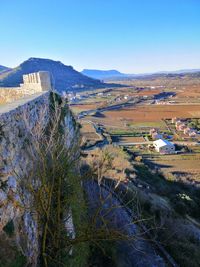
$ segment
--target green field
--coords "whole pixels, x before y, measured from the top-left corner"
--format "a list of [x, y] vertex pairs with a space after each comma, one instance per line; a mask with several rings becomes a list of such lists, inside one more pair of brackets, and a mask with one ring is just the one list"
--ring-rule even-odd
[[162, 129], [166, 128], [166, 126], [164, 122], [162, 121], [157, 121], [153, 122], [155, 121], [149, 122], [149, 121], [147, 122], [134, 122], [128, 123], [128, 126], [136, 128], [161, 128], [159, 129], [163, 128]]

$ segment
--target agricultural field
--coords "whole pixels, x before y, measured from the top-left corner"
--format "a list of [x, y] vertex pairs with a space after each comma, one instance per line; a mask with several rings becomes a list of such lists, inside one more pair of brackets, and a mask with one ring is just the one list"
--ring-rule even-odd
[[163, 132], [167, 132], [168, 128], [164, 120], [164, 119], [169, 118], [177, 117], [184, 118], [193, 118], [200, 117], [200, 105], [172, 105], [168, 106], [162, 105], [137, 105], [137, 106], [130, 108], [123, 109], [110, 111], [105, 111], [102, 117], [87, 116], [86, 118], [96, 123], [104, 125], [107, 131], [112, 134], [117, 132], [122, 133], [140, 133], [144, 132], [148, 133], [151, 128], [156, 128]]
[[83, 111], [86, 111], [98, 108], [98, 105], [96, 104], [90, 103], [92, 104], [78, 104], [74, 105], [76, 104], [70, 106], [72, 110], [75, 115]]
[[113, 120], [111, 119], [118, 120], [127, 120], [140, 123], [152, 123], [153, 125], [153, 122], [157, 123], [161, 121], [166, 118], [180, 117], [183, 118], [196, 117], [200, 116], [200, 105], [162, 105], [164, 106], [158, 105], [139, 105], [137, 106], [132, 108], [128, 108], [123, 110], [115, 111], [108, 111], [103, 114], [106, 116], [107, 120]]
[[[200, 127], [200, 87], [191, 85], [189, 81], [183, 86], [172, 79], [170, 86], [166, 84], [159, 85], [159, 80], [156, 85], [152, 80], [148, 86], [148, 81], [144, 81], [143, 87], [136, 85], [138, 81], [136, 81], [134, 86], [131, 80], [128, 88], [121, 88], [115, 89], [115, 94], [121, 96], [125, 93], [133, 98], [137, 98], [140, 100], [128, 106], [124, 106], [111, 110], [105, 110], [91, 113], [81, 118], [81, 124], [85, 121], [90, 121], [101, 128], [105, 135], [110, 137], [106, 139], [114, 143], [114, 149], [119, 149], [114, 157], [116, 157], [115, 163], [105, 176], [115, 180], [119, 180], [130, 189], [137, 190], [143, 216], [147, 219], [145, 223], [148, 228], [152, 229], [156, 239], [160, 242], [180, 266], [199, 266], [200, 259], [199, 254], [199, 233], [199, 227], [200, 223], [199, 219], [200, 209], [199, 193], [200, 187], [200, 145], [196, 137], [188, 137], [182, 132], [177, 132], [175, 125], [172, 121], [172, 118], [179, 118], [190, 127], [199, 131]], [[163, 138], [169, 140], [175, 144], [177, 154], [163, 155], [156, 151], [152, 146], [153, 138], [150, 134], [151, 128], [154, 128], [161, 134]], [[161, 99], [158, 105], [153, 96], [164, 92], [176, 92], [175, 96], [171, 98]], [[110, 145], [106, 144], [103, 149], [99, 149], [90, 151], [92, 158], [98, 158], [104, 149], [112, 150]], [[122, 158], [118, 156], [119, 151], [124, 151], [129, 157]], [[93, 131], [85, 128], [85, 134], [87, 136], [87, 131]], [[124, 168], [130, 169], [124, 173]], [[132, 143], [130, 147], [125, 143]], [[128, 177], [124, 174], [127, 173]]]
[[200, 103], [200, 85], [194, 85], [190, 86], [186, 85], [186, 86], [179, 88], [181, 89], [176, 90], [176, 96], [174, 100], [178, 103], [186, 103], [184, 104], [191, 103]]
[[[171, 118], [175, 117], [187, 120], [189, 124], [195, 123], [200, 116], [200, 85], [195, 83], [191, 85], [188, 80], [182, 85], [177, 81], [172, 80], [168, 86], [163, 80], [161, 85], [156, 80], [156, 83], [145, 81], [139, 86], [139, 81], [121, 81], [130, 87], [115, 88], [109, 91], [109, 96], [105, 95], [103, 97], [98, 95], [94, 96], [90, 99], [75, 105], [75, 108], [80, 111], [94, 109], [100, 107], [105, 104], [108, 99], [113, 99], [127, 95], [132, 98], [137, 97], [141, 97], [141, 102], [132, 106], [114, 110], [108, 110], [101, 113], [101, 116], [88, 115], [81, 121], [90, 121], [97, 125], [101, 125], [106, 133], [111, 136], [112, 142], [129, 143], [142, 143], [149, 139], [149, 130], [154, 128], [164, 135], [164, 139], [168, 136], [178, 144], [181, 140], [188, 142], [187, 150], [184, 144], [179, 144], [181, 154], [171, 155], [160, 155], [157, 152], [148, 150], [148, 144], [140, 144], [136, 145], [131, 148], [132, 152], [142, 156], [149, 160], [151, 164], [159, 168], [165, 176], [175, 180], [180, 179], [185, 182], [198, 183], [200, 171], [200, 147], [192, 144], [195, 140], [191, 138], [184, 137], [182, 132], [177, 133], [174, 126], [171, 123]], [[174, 99], [176, 103], [172, 104], [163, 104], [158, 105], [150, 102], [145, 97], [157, 95], [164, 92], [176, 92]], [[82, 131], [87, 142], [95, 142], [99, 137], [95, 135], [95, 128], [89, 129], [92, 125], [86, 127], [84, 122]], [[149, 141], [153, 141], [150, 137]], [[106, 103], [109, 107], [109, 102]]]
[[164, 174], [166, 178], [171, 179], [169, 180], [179, 181], [200, 186], [200, 154], [178, 154], [176, 155], [154, 155], [148, 158], [148, 160]]

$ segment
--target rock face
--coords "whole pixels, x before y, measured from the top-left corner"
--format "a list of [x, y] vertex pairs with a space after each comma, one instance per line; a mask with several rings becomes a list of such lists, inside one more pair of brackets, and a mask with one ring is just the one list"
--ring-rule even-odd
[[[49, 102], [50, 100], [50, 92], [45, 92], [44, 94], [9, 112], [0, 114], [0, 233], [5, 225], [12, 219], [17, 230], [19, 232], [17, 241], [32, 265], [35, 266], [37, 260], [38, 250], [38, 236], [37, 221], [34, 216], [30, 211], [22, 208], [22, 194], [23, 196], [23, 201], [29, 202], [29, 193], [25, 191], [22, 192], [20, 186], [19, 186], [22, 179], [26, 179], [32, 169], [32, 163], [30, 160], [29, 153], [30, 149], [29, 136], [34, 129], [39, 124], [42, 129], [46, 129], [50, 116]], [[65, 114], [64, 121], [65, 130], [67, 133], [66, 147], [69, 145], [71, 140], [74, 136], [74, 121], [70, 111]], [[42, 120], [38, 121], [41, 117], [42, 115]]]
[[75, 70], [71, 66], [67, 66], [60, 62], [47, 59], [35, 58], [31, 58], [25, 61], [17, 67], [7, 72], [5, 76], [4, 74], [2, 79], [0, 75], [0, 87], [18, 87], [23, 81], [22, 75], [42, 71], [48, 71], [52, 78], [53, 86], [56, 90], [60, 92], [68, 90], [74, 90], [89, 89], [102, 88], [106, 85], [98, 80], [95, 80], [84, 75]]

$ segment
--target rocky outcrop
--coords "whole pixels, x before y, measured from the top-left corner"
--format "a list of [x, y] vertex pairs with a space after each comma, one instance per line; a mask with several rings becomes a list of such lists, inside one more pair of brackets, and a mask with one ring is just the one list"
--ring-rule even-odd
[[[30, 197], [28, 192], [24, 191], [20, 186], [21, 180], [29, 176], [29, 174], [33, 167], [33, 163], [30, 159], [29, 153], [31, 145], [30, 142], [30, 135], [34, 133], [34, 129], [39, 125], [40, 129], [45, 130], [50, 120], [50, 96], [51, 92], [47, 92], [35, 98], [31, 101], [19, 106], [11, 111], [0, 114], [0, 233], [5, 225], [12, 220], [15, 226], [17, 234], [17, 242], [34, 267], [37, 260], [38, 250], [38, 237], [37, 220], [34, 214], [29, 210], [24, 208], [22, 201], [30, 204]], [[74, 120], [69, 110], [65, 113], [63, 122], [64, 134], [66, 134], [66, 146], [69, 146], [71, 141], [75, 134], [74, 124]]]

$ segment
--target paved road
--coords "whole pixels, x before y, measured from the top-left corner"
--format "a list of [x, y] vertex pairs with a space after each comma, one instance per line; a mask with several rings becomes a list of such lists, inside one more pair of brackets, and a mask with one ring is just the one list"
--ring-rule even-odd
[[127, 107], [132, 106], [139, 103], [140, 102], [142, 101], [140, 100], [138, 100], [134, 102], [129, 103], [130, 99], [128, 101], [114, 105], [101, 108], [93, 109], [94, 110], [83, 111], [78, 114], [78, 119], [81, 119], [88, 115], [92, 114], [96, 112], [103, 112], [111, 110], [117, 110]]

